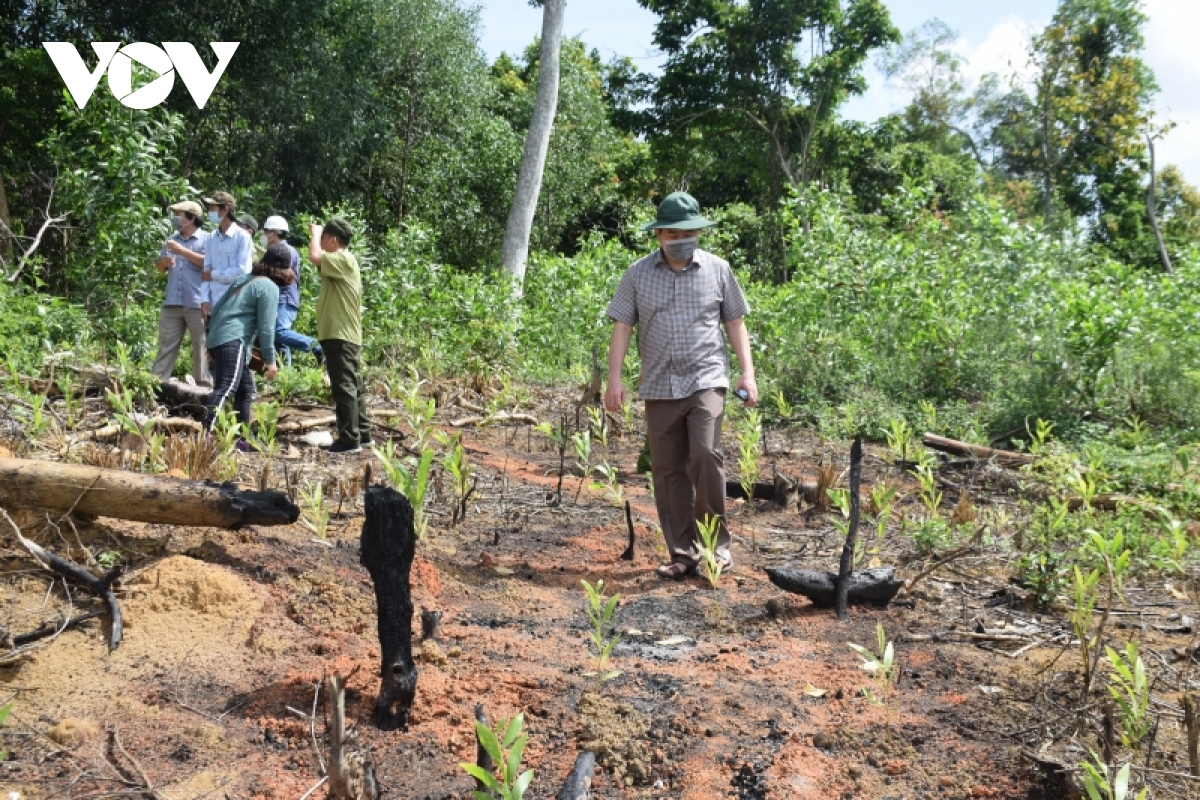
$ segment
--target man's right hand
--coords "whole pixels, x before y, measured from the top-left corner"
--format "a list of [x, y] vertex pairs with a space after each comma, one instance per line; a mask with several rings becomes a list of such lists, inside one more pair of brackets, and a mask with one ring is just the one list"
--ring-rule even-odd
[[155, 262], [156, 269], [162, 273], [167, 273], [173, 264], [173, 259], [169, 256], [163, 256]]
[[211, 305], [208, 303], [202, 303], [200, 307], [200, 311], [202, 318], [202, 320], [207, 321], [211, 313]]
[[619, 380], [615, 381], [610, 380], [607, 385], [604, 397], [605, 409], [611, 412], [618, 412], [623, 408], [626, 402], [626, 391], [622, 381]]

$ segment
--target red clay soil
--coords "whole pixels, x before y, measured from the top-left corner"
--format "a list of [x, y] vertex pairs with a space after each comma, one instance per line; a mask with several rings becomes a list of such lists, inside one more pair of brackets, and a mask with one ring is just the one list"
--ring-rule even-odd
[[[524, 711], [529, 740], [523, 764], [537, 771], [528, 797], [554, 797], [584, 744], [599, 752], [596, 798], [1049, 798], [1013, 733], [1029, 715], [1036, 665], [1050, 662], [1058, 648], [1037, 648], [1014, 660], [962, 643], [906, 640], [973, 620], [990, 594], [960, 577], [886, 609], [854, 608], [848, 623], [770, 585], [761, 566], [792, 561], [807, 567], [834, 568], [837, 535], [826, 514], [735, 502], [731, 514], [737, 564], [715, 592], [699, 579], [663, 583], [653, 573], [663, 554], [644, 477], [633, 473], [641, 436], [614, 437], [594, 458], [617, 465], [635, 510], [636, 550], [632, 562], [619, 559], [628, 539], [622, 512], [586, 485], [575, 502], [579, 477], [567, 475], [561, 505], [552, 504], [559, 454], [535, 431], [483, 427], [463, 434], [479, 480], [466, 521], [449, 529], [450, 479], [442, 479], [411, 575], [415, 606], [443, 612], [438, 641], [421, 644], [414, 619], [420, 681], [408, 730], [384, 733], [369, 722], [378, 687], [379, 655], [372, 583], [358, 561], [361, 497], [329, 497], [335, 516], [326, 542], [302, 525], [235, 532], [136, 524], [107, 519], [73, 523], [26, 514], [19, 523], [47, 547], [82, 560], [82, 546], [119, 552], [133, 566], [121, 596], [129, 627], [120, 649], [108, 654], [106, 617], [64, 633], [0, 668], [0, 699], [12, 697], [14, 711], [0, 733], [8, 758], [0, 767], [0, 786], [26, 797], [299, 798], [318, 783], [327, 753], [322, 713], [310, 721], [316, 687], [324, 674], [350, 675], [346, 715], [388, 798], [469, 798], [473, 783], [457, 764], [474, 758], [473, 707], [482, 702], [493, 721]], [[10, 633], [36, 628], [67, 605], [61, 585], [22, 556], [9, 537], [0, 595]], [[589, 650], [582, 579], [603, 582], [622, 597], [616, 628], [624, 634], [608, 666], [622, 675], [598, 686]], [[333, 459], [296, 441], [300, 459], [275, 461], [268, 482], [278, 489], [320, 477], [349, 487], [371, 456]], [[894, 643], [902, 677], [885, 706], [863, 694], [874, 685], [847, 642], [874, 646], [878, 621]], [[782, 454], [783, 439], [774, 433], [768, 463], [787, 475], [811, 474], [827, 447], [809, 438]], [[240, 469], [246, 486], [258, 484], [263, 458], [247, 454]], [[887, 467], [872, 456], [866, 478], [877, 479]], [[76, 609], [95, 604], [72, 590]]]

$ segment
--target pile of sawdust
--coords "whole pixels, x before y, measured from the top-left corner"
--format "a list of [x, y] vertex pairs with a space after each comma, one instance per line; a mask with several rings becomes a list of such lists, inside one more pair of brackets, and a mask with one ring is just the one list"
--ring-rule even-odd
[[160, 562], [140, 575], [129, 587], [132, 597], [126, 607], [126, 614], [135, 619], [144, 613], [172, 614], [187, 612], [230, 619], [244, 619], [252, 609], [253, 601], [249, 588], [238, 576], [228, 570], [183, 556], [174, 556]]
[[[105, 618], [47, 641], [15, 667], [0, 672], [0, 688], [10, 684], [24, 687], [16, 712], [25, 720], [103, 717], [115, 709], [151, 720], [157, 711], [141, 701], [139, 693], [127, 690], [130, 685], [144, 686], [164, 675], [172, 675], [176, 681], [202, 681], [215, 674], [227, 676], [234, 665], [241, 663], [241, 655], [261, 605], [252, 588], [229, 569], [182, 556], [174, 556], [157, 563], [123, 586], [118, 595], [126, 628], [124, 640], [116, 651], [108, 652], [109, 626]], [[0, 605], [33, 597], [29, 588], [15, 583], [0, 586]], [[68, 610], [48, 608], [46, 617]]]
[[587, 693], [580, 698], [578, 706], [582, 730], [580, 736], [581, 746], [595, 754], [598, 763], [611, 773], [615, 784], [630, 786], [649, 782], [651, 760], [646, 740], [649, 724], [630, 704], [620, 703], [596, 693]]

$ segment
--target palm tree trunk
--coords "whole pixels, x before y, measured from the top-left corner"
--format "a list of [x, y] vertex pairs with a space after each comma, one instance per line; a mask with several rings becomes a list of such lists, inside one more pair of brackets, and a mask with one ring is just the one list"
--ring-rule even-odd
[[539, 78], [532, 117], [525, 140], [516, 189], [507, 222], [502, 245], [501, 271], [512, 280], [514, 295], [519, 297], [523, 287], [532, 225], [537, 205], [557, 103], [559, 83], [559, 64], [565, 0], [545, 0], [543, 7], [543, 25], [540, 46]]

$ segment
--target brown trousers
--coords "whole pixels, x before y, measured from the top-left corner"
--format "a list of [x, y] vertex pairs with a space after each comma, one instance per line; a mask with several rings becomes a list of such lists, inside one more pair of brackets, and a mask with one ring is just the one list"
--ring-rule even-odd
[[192, 373], [197, 385], [212, 388], [213, 382], [208, 367], [205, 323], [198, 308], [188, 308], [180, 306], [163, 306], [160, 313], [157, 357], [151, 369], [152, 373], [163, 382], [171, 378], [185, 332], [190, 334], [192, 353]]
[[696, 520], [712, 515], [722, 518], [717, 551], [728, 558], [730, 537], [725, 521], [725, 482], [724, 459], [719, 446], [725, 399], [725, 389], [706, 389], [680, 400], [646, 400], [646, 416], [656, 505], [670, 560], [694, 566], [699, 558], [694, 544], [698, 538]]

